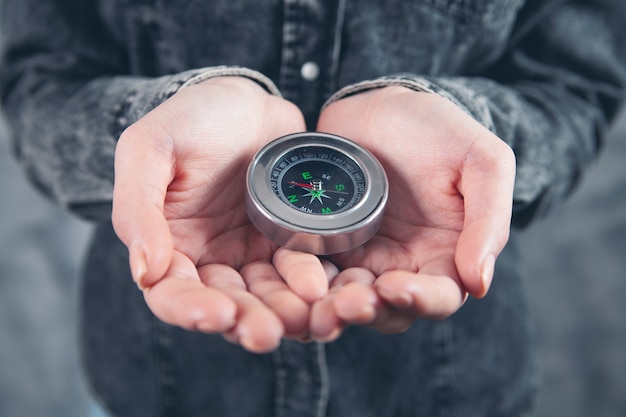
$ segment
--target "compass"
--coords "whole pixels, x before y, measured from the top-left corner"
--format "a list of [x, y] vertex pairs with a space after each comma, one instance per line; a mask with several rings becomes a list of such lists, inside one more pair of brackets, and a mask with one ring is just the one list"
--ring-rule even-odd
[[321, 255], [343, 252], [362, 245], [374, 235], [380, 226], [388, 194], [387, 178], [381, 165], [371, 153], [353, 141], [331, 134], [306, 132], [285, 136], [272, 141], [260, 150], [253, 159], [248, 169], [246, 187], [246, 209], [252, 222], [261, 233], [274, 242], [290, 249]]

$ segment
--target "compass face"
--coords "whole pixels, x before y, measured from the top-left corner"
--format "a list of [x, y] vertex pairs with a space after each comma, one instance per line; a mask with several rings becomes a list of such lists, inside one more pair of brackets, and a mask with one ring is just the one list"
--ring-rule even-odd
[[366, 190], [366, 177], [362, 169], [357, 162], [344, 153], [334, 148], [319, 146], [307, 146], [293, 149], [277, 160], [272, 169], [271, 185], [278, 198], [293, 209], [309, 214], [322, 215], [330, 215], [342, 212], [352, 207], [362, 199]]
[[352, 141], [330, 134], [305, 132], [286, 136], [269, 143], [255, 155], [248, 169], [246, 185], [246, 209], [251, 220], [258, 230], [269, 239], [284, 247], [316, 254], [328, 254], [342, 252], [361, 245], [371, 238], [379, 228], [387, 198], [387, 178], [381, 165], [371, 153]]

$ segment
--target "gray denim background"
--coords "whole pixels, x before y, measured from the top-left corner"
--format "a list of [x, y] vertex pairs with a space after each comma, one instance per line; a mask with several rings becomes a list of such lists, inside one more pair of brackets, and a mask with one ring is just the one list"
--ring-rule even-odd
[[78, 268], [90, 228], [88, 224], [71, 217], [60, 208], [45, 200], [28, 183], [10, 154], [4, 128], [0, 123], [0, 361], [0, 417], [77, 417], [86, 415], [88, 404], [79, 364], [76, 328], [77, 324], [77, 292]]
[[618, 417], [626, 414], [626, 116], [622, 114], [597, 164], [593, 166], [573, 197], [546, 219], [534, 223], [526, 233], [526, 243], [523, 247], [528, 262], [526, 274], [531, 284], [531, 300], [538, 323], [541, 345], [541, 357], [544, 367], [544, 390], [539, 417]]
[[[626, 413], [626, 229], [626, 114], [618, 122], [604, 152], [572, 198], [547, 219], [537, 221], [525, 234], [526, 273], [530, 283], [531, 299], [537, 321], [544, 372], [544, 389], [538, 416], [599, 417], [623, 417]], [[0, 125], [0, 337], [0, 417], [71, 417], [88, 415], [89, 399], [81, 376], [76, 344], [76, 302], [78, 270], [91, 225], [71, 217], [39, 196], [23, 178], [16, 163], [10, 157], [4, 130]]]

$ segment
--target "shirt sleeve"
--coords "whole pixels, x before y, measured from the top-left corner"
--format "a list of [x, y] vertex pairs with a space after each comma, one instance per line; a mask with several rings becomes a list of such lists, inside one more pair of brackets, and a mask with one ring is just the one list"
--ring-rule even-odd
[[183, 87], [216, 76], [243, 76], [255, 80], [273, 94], [279, 95], [277, 88], [268, 78], [253, 70], [236, 67], [216, 67], [195, 69], [176, 74], [153, 77], [130, 75], [123, 45], [119, 45], [102, 25], [96, 2], [79, 0], [52, 0], [43, 2], [34, 0], [1, 0], [0, 5], [0, 48], [2, 59], [0, 63], [0, 90], [13, 150], [27, 174], [38, 189], [64, 207], [87, 219], [102, 220], [110, 218], [114, 173], [114, 153], [117, 140], [123, 130]]
[[348, 86], [335, 93], [326, 104], [365, 90], [392, 85], [401, 85], [415, 90], [439, 94], [451, 100], [510, 145], [516, 154], [517, 172], [514, 193], [514, 226], [522, 227], [537, 215], [541, 215], [568, 195], [601, 148], [608, 127], [622, 103], [626, 76], [626, 33], [623, 29], [626, 5], [622, 0], [603, 0], [599, 1], [528, 1], [510, 41], [508, 49], [496, 63], [468, 76], [448, 77], [426, 77], [415, 74], [397, 74]]

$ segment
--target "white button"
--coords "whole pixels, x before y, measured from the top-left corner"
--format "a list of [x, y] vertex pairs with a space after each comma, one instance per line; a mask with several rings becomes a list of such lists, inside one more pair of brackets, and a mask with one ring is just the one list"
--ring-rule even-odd
[[309, 61], [302, 65], [301, 70], [301, 76], [307, 81], [314, 81], [318, 78], [320, 71], [318, 64]]

